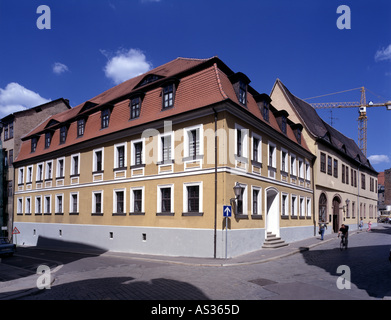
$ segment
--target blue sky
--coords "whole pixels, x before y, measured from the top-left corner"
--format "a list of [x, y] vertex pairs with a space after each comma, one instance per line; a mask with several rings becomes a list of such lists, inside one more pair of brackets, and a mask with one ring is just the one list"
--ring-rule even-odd
[[[367, 99], [382, 103], [391, 99], [391, 0], [356, 0], [352, 1], [316, 0], [234, 0], [159, 0], [0, 0], [0, 117], [24, 107], [29, 107], [62, 97], [70, 100], [71, 105], [75, 106], [93, 97], [126, 79], [179, 57], [208, 58], [216, 55], [236, 72], [241, 71], [251, 79], [251, 84], [257, 91], [270, 93], [276, 78], [280, 79], [292, 93], [303, 99], [365, 86], [372, 92], [367, 92]], [[376, 170], [382, 171], [391, 167], [391, 112], [383, 108], [370, 108], [368, 112], [368, 154]], [[334, 127], [357, 142], [358, 132], [358, 109], [332, 109]], [[341, 94], [310, 100], [309, 102], [360, 101], [360, 91], [356, 90]], [[337, 26], [337, 19], [343, 15], [336, 12], [339, 5], [346, 5], [350, 7], [351, 29], [340, 30]], [[37, 22], [44, 12], [37, 13], [37, 9], [41, 4], [50, 7], [50, 29], [38, 29]], [[318, 112], [325, 121], [330, 122], [330, 110], [323, 110]]]

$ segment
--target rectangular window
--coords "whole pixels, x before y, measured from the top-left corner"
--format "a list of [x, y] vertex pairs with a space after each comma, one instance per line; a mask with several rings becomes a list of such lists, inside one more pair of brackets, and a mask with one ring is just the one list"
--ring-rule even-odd
[[338, 160], [336, 159], [334, 159], [334, 177], [337, 178], [338, 178]]
[[31, 151], [32, 153], [36, 151], [37, 143], [37, 138], [35, 137], [31, 139]]
[[171, 154], [172, 154], [171, 147], [172, 149], [171, 143], [172, 145], [171, 139], [171, 135], [166, 135], [161, 137], [161, 144], [162, 162], [167, 161], [172, 159]]
[[304, 198], [302, 197], [300, 197], [299, 202], [299, 211], [300, 209], [299, 213], [300, 217], [304, 217], [305, 215], [305, 207]]
[[32, 183], [33, 168], [32, 166], [28, 166], [27, 168], [26, 183]]
[[66, 142], [67, 132], [67, 128], [66, 126], [62, 126], [60, 129], [60, 144], [62, 144]]
[[311, 215], [312, 210], [310, 209], [312, 209], [311, 206], [311, 198], [307, 198], [306, 201], [306, 207], [307, 213], [307, 217], [310, 217]]
[[171, 212], [171, 188], [162, 188], [160, 189], [161, 195], [161, 212]]
[[354, 186], [354, 171], [351, 167], [351, 186]]
[[292, 195], [291, 198], [291, 216], [297, 216], [297, 197], [296, 195]]
[[17, 214], [23, 214], [23, 198], [18, 198], [17, 203]]
[[42, 198], [41, 196], [37, 196], [35, 199], [35, 214], [42, 214]]
[[288, 200], [288, 195], [286, 194], [282, 194], [281, 205], [282, 206], [281, 209], [281, 215], [284, 216], [288, 216], [288, 207], [289, 209]]
[[25, 214], [31, 214], [31, 199], [30, 197], [26, 197], [25, 208]]
[[139, 165], [143, 164], [143, 142], [141, 141], [137, 142], [134, 142], [133, 145], [133, 158], [132, 165]]
[[59, 213], [63, 213], [63, 195], [56, 195], [56, 209], [55, 213], [57, 214]]
[[51, 196], [45, 196], [44, 200], [45, 202], [45, 209], [44, 213], [47, 214], [51, 214]]
[[293, 154], [291, 154], [291, 163], [290, 174], [294, 176], [297, 176], [297, 171], [296, 156]]
[[349, 168], [347, 165], [345, 169], [346, 169], [346, 175], [345, 180], [346, 184], [349, 184]]
[[328, 164], [327, 173], [328, 175], [332, 175], [332, 157], [330, 156], [328, 156]]
[[199, 129], [196, 129], [188, 131], [188, 136], [189, 142], [188, 146], [189, 150], [189, 156], [192, 157], [196, 157], [198, 154], [199, 156], [200, 150], [199, 151], [200, 144]]
[[103, 214], [102, 208], [103, 210], [102, 199], [102, 192], [100, 191], [96, 192], [93, 192], [93, 196], [92, 213], [95, 214]]
[[361, 175], [361, 187], [364, 191], [366, 189], [365, 180], [365, 175], [363, 172]]
[[52, 135], [52, 133], [50, 132], [46, 132], [45, 135], [45, 148], [49, 148], [51, 143]]
[[64, 167], [65, 159], [63, 158], [59, 159], [57, 159], [57, 167], [56, 178], [63, 178], [64, 176], [64, 170], [65, 172]]
[[323, 153], [321, 153], [320, 162], [320, 171], [325, 173], [326, 171], [326, 155]]
[[53, 176], [52, 173], [53, 162], [52, 161], [48, 161], [47, 163], [46, 161], [45, 176], [45, 180], [51, 180]]
[[115, 168], [125, 168], [126, 166], [126, 145], [124, 144], [120, 144], [122, 145], [115, 145]]
[[273, 144], [269, 142], [269, 146], [268, 151], [269, 151], [268, 158], [268, 166], [274, 168], [276, 168], [276, 146]]
[[103, 149], [97, 149], [99, 150], [94, 150], [93, 161], [93, 171], [95, 172], [99, 172], [103, 171]]
[[133, 188], [131, 191], [131, 212], [134, 213], [140, 213], [144, 212], [143, 197], [143, 188]]
[[262, 213], [261, 194], [261, 190], [260, 188], [252, 187], [252, 214], [255, 215], [261, 215]]
[[70, 213], [72, 213], [74, 214], [79, 212], [78, 205], [79, 204], [78, 199], [78, 193], [71, 193], [70, 196]]
[[342, 164], [342, 183], [345, 183], [345, 166], [346, 165]]
[[131, 100], [130, 111], [130, 119], [134, 119], [139, 118], [140, 114], [141, 105], [139, 96]]
[[236, 134], [236, 139], [237, 145], [236, 143], [237, 151], [237, 156], [240, 157], [241, 157], [243, 152], [242, 151], [242, 136], [241, 131], [239, 128], [237, 131], [236, 129], [237, 135]]
[[79, 154], [77, 155], [72, 155], [71, 158], [71, 175], [79, 175], [79, 166], [80, 166], [79, 162], [80, 158]]
[[174, 84], [172, 84], [165, 86], [163, 89], [163, 109], [169, 108], [173, 106], [174, 104]]
[[299, 178], [304, 179], [304, 164], [303, 160], [299, 158], [298, 160], [299, 166]]
[[123, 190], [114, 190], [114, 213], [120, 214], [125, 213], [125, 191]]
[[285, 172], [286, 174], [288, 171], [288, 152], [286, 150], [282, 149], [281, 152], [281, 171]]
[[37, 164], [36, 180], [38, 182], [43, 181], [43, 163], [39, 163], [41, 164]]
[[80, 137], [84, 135], [85, 125], [85, 119], [79, 119], [77, 122], [77, 137]]
[[188, 212], [199, 212], [199, 186], [188, 186], [187, 189], [187, 193], [188, 197], [187, 202], [188, 200]]
[[247, 92], [247, 88], [246, 84], [242, 81], [239, 81], [239, 102], [244, 105], [246, 105], [247, 97], [246, 98]]
[[262, 114], [263, 115], [263, 119], [267, 122], [269, 122], [269, 104], [265, 101], [264, 100]]
[[110, 110], [107, 108], [106, 108], [101, 111], [101, 128], [103, 129], [108, 127], [109, 126]]
[[256, 162], [261, 163], [262, 161], [262, 137], [255, 134], [253, 134], [252, 139], [252, 160]]
[[243, 184], [241, 184], [241, 191], [240, 195], [236, 201], [236, 214], [241, 215], [247, 215], [247, 186]]
[[24, 184], [24, 168], [19, 168], [18, 173], [19, 173], [18, 176], [18, 183], [19, 185]]

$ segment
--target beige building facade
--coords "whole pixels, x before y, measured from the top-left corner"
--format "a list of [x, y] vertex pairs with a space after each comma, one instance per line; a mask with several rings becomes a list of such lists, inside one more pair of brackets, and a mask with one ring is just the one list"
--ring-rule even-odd
[[[17, 239], [19, 245], [55, 244], [88, 246], [92, 249], [178, 256], [229, 257], [260, 249], [271, 234], [288, 243], [315, 235], [313, 155], [302, 133], [303, 126], [293, 121], [287, 113], [278, 110], [268, 95], [259, 93], [249, 85], [250, 81], [243, 73], [235, 73], [216, 57], [204, 60], [179, 58], [138, 77], [132, 79], [64, 113], [51, 117], [23, 138], [22, 150], [15, 164], [15, 176], [18, 182], [14, 199], [14, 224], [21, 232]], [[228, 234], [223, 213], [223, 205], [232, 205], [233, 214], [228, 220]], [[234, 186], [240, 187], [239, 197], [235, 198]]]
[[377, 173], [352, 139], [348, 138], [322, 120], [317, 114], [314, 108], [307, 103], [291, 94], [281, 81], [277, 79], [272, 90], [271, 97], [276, 105], [288, 112], [292, 120], [302, 124], [304, 128], [303, 135], [311, 152], [317, 157], [314, 166], [314, 177], [315, 183], [314, 192], [316, 224], [323, 220], [328, 224], [328, 233], [337, 232], [342, 224], [348, 225], [351, 231], [357, 229], [362, 219], [365, 229], [370, 221], [374, 227], [377, 223]]

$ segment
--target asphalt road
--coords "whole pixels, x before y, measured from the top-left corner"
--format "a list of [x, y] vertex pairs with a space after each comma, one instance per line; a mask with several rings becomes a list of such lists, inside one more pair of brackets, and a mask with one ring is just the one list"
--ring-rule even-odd
[[[21, 300], [182, 300], [228, 300], [232, 302], [240, 300], [369, 300], [387, 299], [391, 294], [391, 264], [388, 259], [391, 246], [391, 226], [381, 225], [371, 232], [363, 232], [351, 235], [349, 241], [349, 250], [339, 251], [339, 240], [335, 237], [321, 245], [306, 251], [264, 263], [242, 264], [220, 267], [170, 263], [159, 260], [143, 260], [126, 254], [106, 253], [99, 255], [53, 251], [34, 248], [19, 248], [14, 257], [4, 258], [0, 266], [0, 275], [1, 285], [6, 285], [9, 280], [38, 278], [36, 271], [40, 265], [46, 265], [51, 269], [50, 289], [35, 290], [33, 294], [20, 297]], [[339, 266], [344, 266], [342, 270], [338, 270]]]

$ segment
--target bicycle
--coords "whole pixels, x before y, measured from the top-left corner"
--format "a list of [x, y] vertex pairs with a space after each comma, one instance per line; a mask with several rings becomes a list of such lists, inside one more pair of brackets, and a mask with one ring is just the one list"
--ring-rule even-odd
[[[340, 250], [342, 251], [344, 248], [344, 246], [346, 251], [348, 247], [348, 240], [346, 236], [345, 235], [341, 235]], [[338, 236], [339, 238], [339, 235]]]

